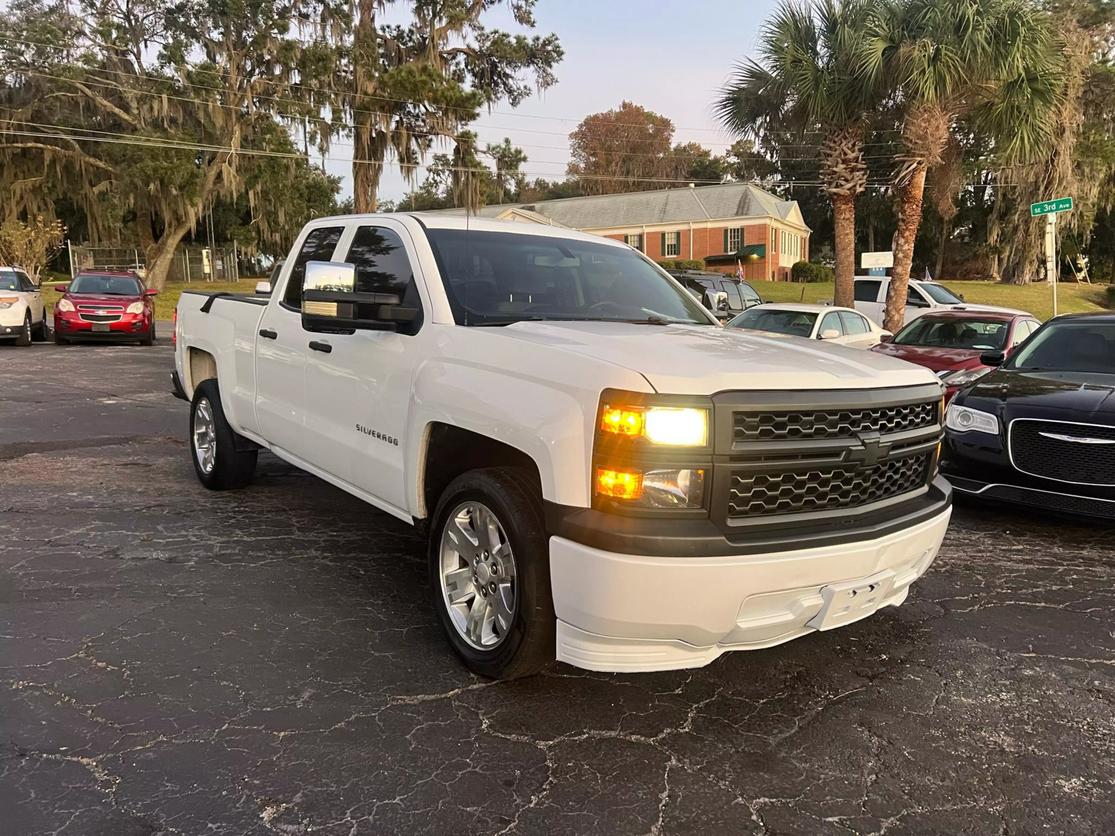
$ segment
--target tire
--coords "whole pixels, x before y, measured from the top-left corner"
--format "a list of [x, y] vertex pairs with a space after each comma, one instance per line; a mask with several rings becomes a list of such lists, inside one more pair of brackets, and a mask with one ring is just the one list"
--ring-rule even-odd
[[217, 380], [209, 378], [198, 385], [191, 402], [189, 444], [190, 453], [198, 479], [207, 488], [214, 490], [236, 489], [248, 485], [254, 478], [258, 450], [244, 448], [250, 443], [234, 432], [224, 416]]
[[33, 340], [37, 341], [44, 342], [49, 340], [49, 326], [45, 310], [43, 317], [37, 328], [34, 329]]
[[31, 315], [28, 310], [24, 322], [24, 327], [16, 339], [15, 344], [22, 347], [30, 346], [32, 342], [32, 334]]
[[[551, 589], [548, 544], [538, 486], [522, 469], [494, 468], [467, 472], [451, 482], [438, 501], [428, 547], [430, 586], [435, 609], [450, 645], [470, 670], [486, 678], [507, 680], [535, 674], [555, 659], [556, 625]], [[485, 525], [485, 511], [495, 520], [495, 528]], [[469, 617], [478, 604], [484, 617]], [[500, 543], [494, 543], [484, 530], [492, 531]], [[456, 573], [456, 580], [445, 580], [449, 573]], [[487, 588], [483, 598], [479, 597], [480, 586]], [[451, 593], [456, 599], [455, 605], [450, 604]]]
[[149, 346], [153, 345], [156, 339], [155, 324], [153, 320], [149, 331], [140, 341], [140, 345], [145, 346]]
[[61, 336], [61, 335], [57, 329], [54, 329], [53, 340], [56, 345], [65, 345], [69, 344], [69, 340]]

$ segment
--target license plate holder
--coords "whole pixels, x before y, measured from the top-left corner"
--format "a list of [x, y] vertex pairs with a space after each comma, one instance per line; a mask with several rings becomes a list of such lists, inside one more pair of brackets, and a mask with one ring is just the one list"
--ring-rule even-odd
[[857, 621], [870, 615], [877, 611], [885, 600], [890, 597], [893, 588], [894, 574], [890, 569], [863, 579], [833, 584], [823, 587], [820, 591], [824, 603], [816, 616], [808, 622], [808, 626], [818, 630], [829, 630]]
[[92, 323], [92, 330], [95, 332], [106, 332], [110, 331], [110, 327], [109, 323]]

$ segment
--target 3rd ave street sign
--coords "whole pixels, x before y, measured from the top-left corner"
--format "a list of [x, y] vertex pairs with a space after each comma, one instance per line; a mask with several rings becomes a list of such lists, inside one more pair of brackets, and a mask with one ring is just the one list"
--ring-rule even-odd
[[1073, 198], [1068, 197], [1035, 203], [1031, 204], [1031, 216], [1034, 217], [1069, 211], [1073, 210]]

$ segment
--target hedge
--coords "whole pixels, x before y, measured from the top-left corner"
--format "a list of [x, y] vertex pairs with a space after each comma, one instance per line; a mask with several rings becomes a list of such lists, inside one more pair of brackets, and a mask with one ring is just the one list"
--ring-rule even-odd
[[679, 260], [661, 260], [657, 262], [663, 269], [670, 270], [705, 270], [705, 264], [703, 260], [694, 259], [694, 260]]
[[834, 269], [823, 264], [813, 262], [799, 261], [791, 267], [791, 277], [794, 282], [815, 283], [834, 282]]

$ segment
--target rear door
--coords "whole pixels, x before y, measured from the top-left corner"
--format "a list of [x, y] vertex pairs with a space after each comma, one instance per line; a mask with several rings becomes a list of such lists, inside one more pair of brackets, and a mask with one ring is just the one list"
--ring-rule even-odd
[[854, 280], [854, 305], [855, 309], [877, 323], [881, 324], [883, 316], [883, 304], [885, 300], [885, 280], [881, 279], [866, 278]]
[[330, 261], [344, 231], [344, 224], [334, 224], [311, 227], [305, 232], [286, 270], [286, 282], [275, 288], [271, 299], [260, 321], [255, 339], [256, 419], [262, 435], [271, 445], [304, 459], [312, 446], [306, 437], [319, 430], [305, 427], [305, 380], [307, 337], [301, 326], [301, 295], [306, 263], [310, 261]]

